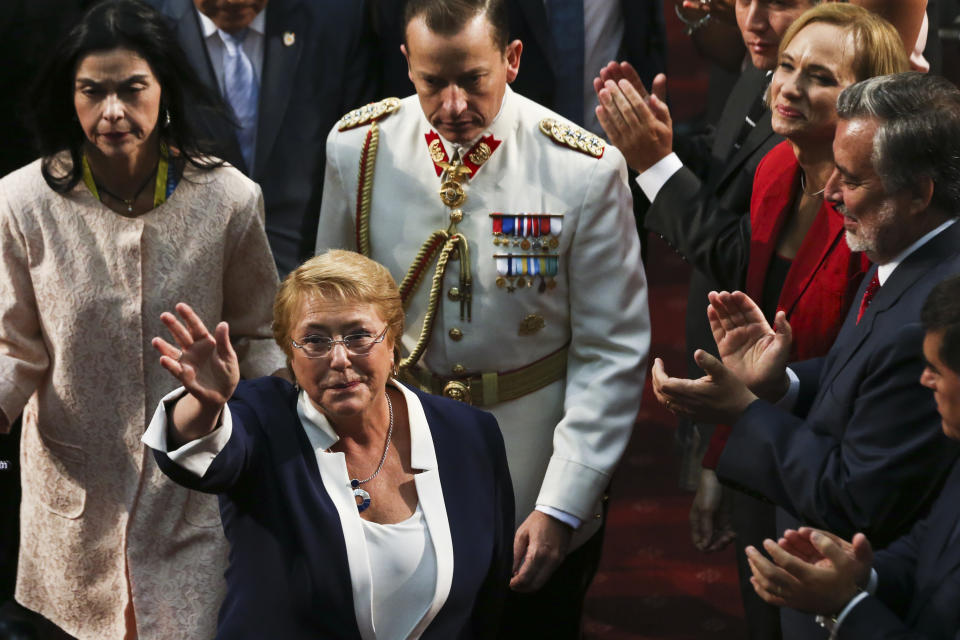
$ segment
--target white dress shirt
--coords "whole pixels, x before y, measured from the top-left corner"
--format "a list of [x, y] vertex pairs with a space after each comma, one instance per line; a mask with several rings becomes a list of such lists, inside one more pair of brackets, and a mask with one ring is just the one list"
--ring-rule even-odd
[[[197, 14], [199, 19], [204, 43], [217, 80], [219, 90], [221, 95], [226, 95], [224, 81], [223, 60], [226, 47], [222, 34], [212, 20], [197, 9]], [[244, 51], [252, 63], [257, 81], [262, 86], [261, 80], [264, 58], [265, 22], [266, 17], [265, 10], [261, 10], [248, 27], [242, 45]]]

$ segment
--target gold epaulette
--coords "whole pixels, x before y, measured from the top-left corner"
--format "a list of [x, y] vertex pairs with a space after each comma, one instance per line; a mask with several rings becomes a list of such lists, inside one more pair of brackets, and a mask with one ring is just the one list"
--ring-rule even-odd
[[390, 114], [399, 109], [401, 102], [399, 98], [394, 97], [390, 97], [375, 103], [371, 103], [351, 111], [345, 115], [338, 121], [337, 125], [338, 131], [343, 131], [358, 127], [380, 119]]
[[539, 124], [540, 130], [549, 137], [558, 143], [596, 158], [602, 157], [605, 149], [605, 144], [599, 137], [580, 128], [552, 118], [543, 118]]

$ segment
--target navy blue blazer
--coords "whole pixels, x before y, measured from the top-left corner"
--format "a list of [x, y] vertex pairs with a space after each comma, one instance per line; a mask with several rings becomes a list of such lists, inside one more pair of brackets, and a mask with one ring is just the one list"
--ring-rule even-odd
[[[324, 179], [326, 137], [337, 120], [346, 112], [374, 98], [376, 79], [369, 71], [374, 48], [366, 14], [366, 0], [270, 0], [266, 7], [266, 27], [254, 167], [247, 167], [242, 157], [232, 123], [226, 118], [193, 110], [199, 132], [216, 144], [217, 155], [235, 166], [261, 186], [265, 201], [267, 238], [282, 276], [313, 255]], [[202, 82], [219, 94], [216, 76], [209, 60], [193, 0], [145, 0], [167, 16], [179, 42]]]
[[[269, 377], [241, 382], [229, 404], [233, 420], [232, 436], [201, 479], [170, 461], [164, 452], [153, 452], [161, 469], [175, 481], [191, 489], [220, 494], [221, 519], [230, 547], [226, 597], [219, 613], [217, 638], [225, 640], [280, 638], [285, 640], [360, 639], [343, 533], [338, 513], [322, 482], [315, 453], [297, 416], [297, 390], [283, 379]], [[454, 553], [453, 583], [445, 603], [421, 638], [446, 640], [494, 637], [511, 570], [514, 523], [514, 500], [502, 437], [494, 416], [458, 402], [414, 391], [422, 404], [434, 445]]]
[[879, 579], [875, 598], [868, 597], [855, 606], [840, 625], [837, 638], [854, 640], [907, 639], [953, 640], [960, 637], [960, 544], [948, 541], [960, 518], [960, 465], [955, 465], [940, 495], [927, 518], [917, 523], [907, 535], [897, 540], [887, 549], [878, 553], [874, 563]]
[[762, 401], [754, 401], [735, 424], [716, 471], [722, 479], [761, 494], [787, 511], [778, 518], [778, 525], [793, 526], [799, 522], [833, 531], [847, 539], [861, 530], [880, 548], [904, 534], [929, 508], [958, 452], [958, 444], [944, 436], [932, 393], [918, 383], [924, 366], [922, 354], [923, 329], [919, 322], [920, 309], [932, 287], [950, 275], [960, 272], [960, 224], [954, 224], [905, 259], [879, 290], [859, 325], [856, 321], [860, 299], [876, 268], [867, 274], [835, 342], [826, 357], [791, 365], [801, 380], [801, 396], [793, 415]]
[[[579, 87], [583, 79], [558, 78], [554, 61], [556, 54], [544, 0], [508, 0], [506, 3], [510, 22], [511, 38], [518, 38], [524, 43], [519, 73], [512, 87], [515, 91], [549, 108], [553, 108], [557, 85], [561, 82], [575, 82]], [[620, 0], [624, 24], [624, 32], [622, 46], [622, 59], [632, 63], [647, 88], [657, 74], [666, 71], [666, 36], [662, 0]]]

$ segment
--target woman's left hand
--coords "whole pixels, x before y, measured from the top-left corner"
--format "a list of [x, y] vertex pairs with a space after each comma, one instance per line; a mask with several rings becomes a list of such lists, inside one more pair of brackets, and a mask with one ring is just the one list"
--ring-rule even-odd
[[186, 303], [180, 303], [175, 307], [183, 322], [167, 311], [161, 314], [161, 321], [166, 325], [179, 347], [175, 347], [158, 336], [153, 339], [152, 345], [161, 355], [160, 364], [175, 377], [200, 404], [208, 409], [214, 409], [218, 412], [232, 395], [239, 381], [239, 369], [238, 358], [229, 340], [229, 328], [227, 322], [219, 322], [212, 336], [197, 314]]

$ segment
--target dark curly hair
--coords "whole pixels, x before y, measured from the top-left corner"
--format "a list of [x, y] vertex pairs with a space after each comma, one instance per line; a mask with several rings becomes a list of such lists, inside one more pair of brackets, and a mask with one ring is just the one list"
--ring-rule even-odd
[[936, 285], [931, 291], [923, 305], [921, 312], [921, 321], [926, 332], [942, 333], [943, 339], [938, 356], [944, 364], [956, 373], [960, 373], [960, 276], [952, 276]]
[[[61, 193], [71, 190], [82, 178], [82, 147], [86, 137], [76, 118], [73, 95], [76, 69], [88, 54], [122, 48], [135, 52], [149, 64], [161, 87], [161, 114], [169, 113], [169, 125], [164, 114], [158, 129], [160, 140], [179, 153], [178, 162], [187, 162], [201, 169], [211, 169], [224, 163], [213, 156], [211, 143], [199, 139], [191, 122], [200, 113], [229, 114], [221, 98], [200, 81], [179, 45], [164, 16], [139, 0], [106, 0], [90, 9], [79, 22], [57, 45], [30, 90], [29, 97], [32, 110], [28, 117], [42, 161], [42, 175], [51, 188]], [[69, 152], [71, 163], [67, 167], [55, 161], [55, 155], [65, 151]], [[187, 103], [195, 113], [188, 113]]]

